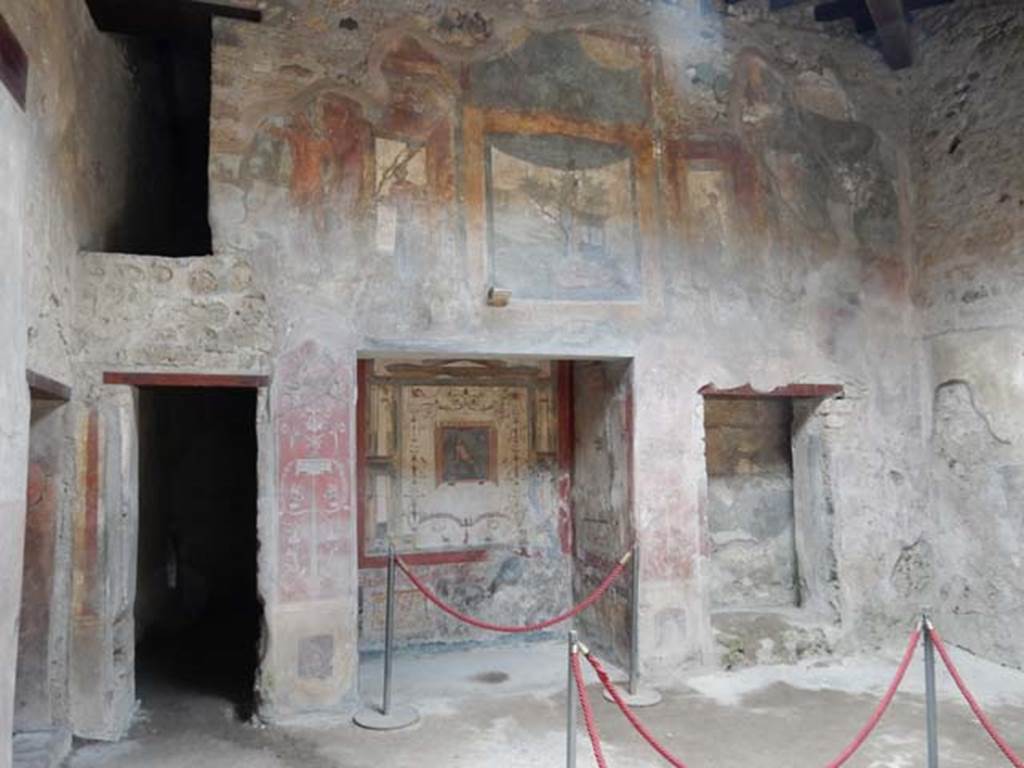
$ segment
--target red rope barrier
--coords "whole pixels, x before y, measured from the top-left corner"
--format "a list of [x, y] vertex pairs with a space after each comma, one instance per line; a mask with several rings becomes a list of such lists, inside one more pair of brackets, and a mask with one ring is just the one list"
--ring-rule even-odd
[[397, 564], [417, 589], [433, 604], [449, 615], [467, 624], [486, 630], [505, 633], [524, 633], [542, 630], [574, 617], [597, 601], [608, 589], [623, 571], [632, 553], [632, 550], [622, 557], [613, 569], [590, 595], [574, 607], [563, 613], [541, 622], [524, 626], [511, 626], [495, 624], [478, 619], [461, 612], [443, 601], [413, 573], [400, 557], [396, 557]]
[[605, 689], [634, 728], [648, 743], [654, 749], [670, 764], [678, 768], [687, 768], [684, 763], [669, 752], [640, 721], [612, 683], [608, 674], [599, 660], [591, 654], [586, 654], [587, 658]]
[[866, 724], [837, 758], [828, 764], [827, 768], [837, 768], [847, 762], [863, 744], [881, 719], [891, 702], [900, 686], [914, 655], [921, 636], [921, 630], [919, 626], [912, 634], [900, 665], [894, 678], [878, 706]]
[[930, 624], [928, 629], [933, 643], [955, 683], [979, 722], [1010, 762], [1016, 768], [1024, 768], [1024, 763], [1009, 746], [983, 711], [977, 701], [968, 689], [964, 681], [960, 675], [937, 631]]
[[608, 768], [604, 757], [591, 704], [587, 694], [578, 652], [572, 652], [571, 657], [572, 672], [586, 728], [592, 747], [595, 759], [599, 768]]
[[[881, 719], [891, 702], [903, 679], [912, 660], [921, 636], [919, 627], [913, 632], [896, 674], [884, 696], [866, 724], [837, 758], [828, 764], [827, 768], [838, 768], [848, 761], [863, 744]], [[686, 768], [685, 764], [666, 749], [641, 722], [629, 706], [623, 699], [598, 659], [588, 653], [588, 659], [605, 689], [635, 730], [670, 764], [676, 768]], [[1015, 763], [1016, 768], [1024, 768], [1020, 763]]]

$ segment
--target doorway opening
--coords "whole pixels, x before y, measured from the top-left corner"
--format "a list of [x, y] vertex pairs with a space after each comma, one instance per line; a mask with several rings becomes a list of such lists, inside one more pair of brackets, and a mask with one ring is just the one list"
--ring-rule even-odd
[[800, 602], [795, 532], [791, 443], [792, 403], [786, 398], [753, 398], [741, 399], [709, 398], [705, 401], [706, 461], [708, 480], [708, 520], [711, 548], [711, 603], [713, 609], [766, 609], [799, 606]]
[[[382, 647], [386, 604], [386, 552], [390, 543], [431, 589], [461, 611], [496, 624], [523, 626], [557, 615], [592, 591], [632, 544], [632, 368], [630, 360], [555, 360], [520, 357], [428, 359], [395, 357], [360, 360], [358, 411], [359, 491], [360, 649], [374, 660]], [[398, 578], [396, 588], [396, 646], [465, 649], [466, 644], [502, 644], [514, 638], [468, 627], [436, 611], [406, 578]], [[612, 661], [628, 659], [630, 577], [626, 574], [593, 606], [576, 618], [581, 637]], [[364, 696], [376, 696], [376, 672], [363, 664]], [[520, 670], [495, 669], [488, 678], [513, 683]], [[561, 637], [562, 626], [528, 638]]]
[[837, 580], [832, 539], [832, 504], [820, 419], [816, 413], [821, 397], [773, 393], [762, 396], [743, 391], [718, 395], [705, 392], [704, 415], [707, 482], [707, 533], [709, 548], [709, 598], [712, 611], [712, 626], [725, 668], [756, 663], [791, 663], [805, 656], [830, 652], [835, 633]]
[[139, 523], [136, 604], [136, 676], [141, 698], [178, 693], [205, 695], [230, 702], [239, 718], [246, 720], [256, 711], [255, 688], [260, 656], [262, 609], [258, 588], [256, 388], [140, 387], [138, 401], [139, 449]]

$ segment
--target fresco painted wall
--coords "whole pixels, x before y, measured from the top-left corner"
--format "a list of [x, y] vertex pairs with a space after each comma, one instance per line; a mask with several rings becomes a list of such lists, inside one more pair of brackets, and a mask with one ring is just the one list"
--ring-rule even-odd
[[[151, 183], [163, 166], [153, 150], [153, 134], [139, 129], [154, 71], [122, 44], [96, 32], [85, 4], [30, 3], [2, 0], [0, 14], [26, 54], [28, 65], [27, 95], [22, 107], [5, 88], [0, 90], [0, 131], [4, 144], [0, 166], [0, 226], [5, 234], [0, 249], [0, 323], [5, 330], [0, 350], [0, 521], [5, 533], [0, 539], [0, 696], [0, 767], [9, 765], [15, 696], [17, 624], [21, 601], [29, 453], [30, 400], [25, 380], [26, 368], [73, 387], [73, 401], [66, 409], [67, 441], [60, 446], [62, 474], [69, 484], [67, 504], [61, 506], [58, 530], [67, 530], [72, 514], [83, 507], [85, 476], [76, 447], [87, 442], [83, 402], [76, 384], [78, 345], [74, 296], [81, 248], [108, 248], [156, 225], [152, 212], [162, 210], [169, 187]], [[50, 615], [55, 633], [73, 636], [69, 648], [52, 647], [54, 678], [63, 679], [72, 658], [87, 670], [100, 671], [112, 666], [114, 610], [75, 636], [66, 624], [72, 590], [54, 590]], [[111, 721], [120, 732], [135, 701], [131, 686], [112, 677], [84, 690], [71, 683], [68, 701], [54, 702], [53, 725], [66, 726], [68, 709], [84, 712], [79, 734], [100, 735]], [[70, 558], [65, 552], [56, 565], [55, 583], [70, 582]], [[102, 726], [88, 715], [117, 709]], [[128, 212], [137, 213], [137, 230], [128, 231]], [[35, 584], [32, 595], [43, 594]]]
[[[364, 423], [360, 528], [361, 646], [372, 648], [382, 643], [385, 602], [384, 559], [390, 542], [438, 592], [466, 612], [501, 623], [523, 624], [559, 613], [571, 603], [571, 565], [559, 533], [557, 472], [558, 436], [558, 366], [550, 361], [510, 360], [379, 360], [365, 361], [361, 384], [366, 397], [360, 415]], [[399, 641], [425, 643], [487, 639], [493, 637], [447, 618], [427, 602], [404, 578], [399, 578]]]
[[[353, 700], [361, 581], [365, 617], [374, 575], [358, 576], [358, 359], [533, 358], [628, 361], [632, 379], [633, 531], [644, 547], [640, 644], [645, 666], [663, 671], [712, 659], [709, 615], [707, 493], [703, 438], [702, 385], [773, 387], [793, 382], [841, 384], [847, 396], [814, 410], [812, 431], [830, 470], [819, 513], [831, 521], [839, 583], [830, 593], [843, 641], [853, 647], [903, 638], [905, 611], [892, 609], [893, 567], [922, 531], [908, 513], [922, 498], [919, 337], [909, 296], [911, 261], [906, 85], [857, 40], [809, 26], [800, 13], [704, 14], [688, 5], [582, 2], [571, 19], [540, 3], [482, 5], [470, 11], [427, 5], [270, 0], [261, 25], [215, 23], [210, 173], [214, 249], [208, 280], [190, 277], [204, 265], [91, 254], [81, 277], [83, 383], [104, 407], [101, 435], [131, 429], [124, 393], [98, 383], [103, 366], [263, 373], [273, 380], [260, 406], [260, 589], [265, 602], [268, 638], [260, 686], [267, 717], [340, 709]], [[439, 590], [506, 621], [526, 617], [489, 600], [488, 589], [504, 577], [497, 561], [421, 566]], [[571, 541], [572, 465], [558, 461], [553, 468], [557, 551], [584, 552]], [[486, 304], [492, 285], [512, 291], [506, 308]], [[132, 329], [119, 346], [111, 317]], [[413, 597], [400, 613], [416, 617]]]
[[[902, 85], [854, 41], [802, 29], [798, 14], [737, 19], [647, 3], [612, 11], [589, 4], [570, 20], [539, 8], [448, 9], [355, 5], [340, 9], [292, 1], [269, 3], [259, 27], [216, 23], [211, 137], [212, 222], [216, 252], [248, 263], [276, 318], [270, 368], [286, 372], [295, 350], [312, 340], [340, 366], [353, 366], [357, 357], [535, 356], [632, 359], [635, 531], [646, 545], [640, 641], [647, 664], [664, 668], [710, 656], [702, 384], [774, 386], [797, 381], [844, 384], [847, 400], [814, 416], [830, 420], [825, 447], [845, 471], [829, 480], [848, 546], [839, 556], [852, 582], [842, 594], [844, 628], [850, 640], [885, 637], [900, 623], [863, 585], [887, 580], [906, 538], [904, 522], [888, 516], [917, 486], [886, 481], [893, 469], [908, 478], [921, 469], [904, 449], [920, 431], [913, 414], [919, 361], [904, 341], [914, 333], [908, 304], [907, 123], [901, 116]], [[439, 589], [484, 612], [497, 569], [479, 578], [479, 563], [422, 566]], [[316, 598], [287, 602], [287, 616], [315, 621]], [[362, 577], [364, 619], [374, 613], [377, 572]], [[407, 633], [427, 620], [408, 594], [402, 613]], [[489, 307], [484, 298], [491, 286], [512, 292], [507, 308]], [[354, 582], [342, 579], [336, 598], [348, 606], [359, 603]], [[880, 525], [893, 543], [880, 557], [873, 549]], [[282, 562], [267, 563], [274, 589], [279, 599]], [[339, 467], [351, 481], [359, 475], [352, 452]], [[423, 533], [434, 547], [458, 536], [452, 532]], [[351, 432], [355, 411], [351, 404], [337, 420]], [[338, 29], [342, 15], [356, 19], [358, 30]], [[279, 649], [306, 641], [288, 631]]]

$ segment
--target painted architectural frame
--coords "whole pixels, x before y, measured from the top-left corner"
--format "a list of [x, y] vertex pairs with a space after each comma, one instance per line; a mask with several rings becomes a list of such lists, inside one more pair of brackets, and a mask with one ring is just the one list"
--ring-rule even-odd
[[759, 217], [757, 201], [757, 169], [753, 160], [731, 136], [699, 140], [680, 138], [670, 139], [665, 142], [666, 169], [672, 196], [671, 204], [675, 211], [679, 237], [682, 242], [691, 242], [706, 234], [707, 223], [699, 218], [715, 192], [720, 192], [720, 203], [732, 213], [731, 220], [738, 224], [740, 234], [752, 228]]
[[[502, 445], [497, 422], [479, 418], [460, 419], [456, 408], [431, 426], [427, 441], [421, 441], [420, 455], [426, 462], [416, 462], [425, 472], [426, 487], [449, 492], [461, 488], [494, 489], [504, 476], [501, 462], [515, 459], [531, 463], [539, 459], [549, 463], [559, 476], [571, 464], [572, 438], [564, 430], [570, 422], [571, 394], [567, 366], [551, 362], [539, 367], [493, 361], [456, 359], [419, 362], [360, 360], [358, 368], [357, 431], [357, 541], [359, 568], [382, 568], [386, 563], [382, 547], [392, 531], [380, 531], [380, 521], [387, 519], [402, 505], [403, 420], [401, 404], [417, 390], [442, 387], [462, 391], [490, 387], [516, 390], [526, 417], [520, 428], [521, 447]], [[437, 445], [439, 427], [451, 429], [481, 429], [489, 431], [486, 473], [493, 481], [468, 478], [452, 483], [441, 483], [444, 476], [432, 458], [444, 450]], [[408, 563], [423, 564], [474, 562], [487, 558], [487, 543], [471, 541], [448, 546], [406, 549], [403, 554]], [[568, 505], [569, 484], [558, 479], [556, 491]], [[561, 501], [553, 514], [564, 516]], [[435, 516], [420, 516], [419, 523], [428, 522]]]
[[570, 289], [550, 292], [533, 291], [519, 295], [519, 299], [577, 303], [586, 302], [637, 302], [644, 299], [654, 281], [655, 265], [654, 237], [656, 232], [656, 169], [653, 139], [646, 127], [586, 121], [551, 114], [521, 113], [498, 109], [467, 106], [463, 113], [464, 169], [467, 239], [472, 276], [482, 291], [502, 278], [493, 258], [493, 179], [489, 179], [491, 164], [491, 149], [499, 137], [557, 139], [602, 145], [628, 159], [633, 210], [631, 214], [637, 251], [635, 281], [626, 291], [608, 291], [597, 288]]

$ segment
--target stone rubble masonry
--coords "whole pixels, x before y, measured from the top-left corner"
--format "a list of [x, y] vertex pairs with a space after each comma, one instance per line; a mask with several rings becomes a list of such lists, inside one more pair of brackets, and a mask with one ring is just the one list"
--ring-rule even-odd
[[927, 511], [934, 534], [906, 542], [891, 576], [902, 590], [924, 588], [949, 640], [997, 661], [1018, 667], [1024, 664], [1024, 617], [1018, 607], [1024, 580], [1019, 565], [1023, 544], [1021, 511], [1024, 507], [1024, 155], [1021, 151], [1024, 104], [1017, 95], [1024, 89], [1024, 14], [1019, 4], [984, 1], [935, 10], [923, 17], [917, 33], [918, 64], [910, 75], [915, 91], [923, 96], [911, 103], [917, 273], [913, 293], [921, 323], [922, 351], [927, 367], [922, 418], [930, 461]]

